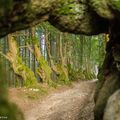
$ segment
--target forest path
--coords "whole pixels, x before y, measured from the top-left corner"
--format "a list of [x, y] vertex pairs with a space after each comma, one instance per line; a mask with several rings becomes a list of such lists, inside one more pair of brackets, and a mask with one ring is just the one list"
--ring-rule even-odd
[[93, 97], [95, 89], [96, 83], [93, 81], [88, 81], [84, 82], [74, 83], [73, 87], [64, 91], [60, 92], [52, 93], [49, 95], [39, 103], [33, 106], [33, 108], [28, 110], [24, 112], [25, 114], [25, 120], [94, 120], [93, 115], [93, 110], [94, 106]]

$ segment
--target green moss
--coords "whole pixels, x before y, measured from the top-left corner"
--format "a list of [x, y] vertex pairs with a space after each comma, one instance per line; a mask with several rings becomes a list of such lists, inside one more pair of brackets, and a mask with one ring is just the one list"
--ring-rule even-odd
[[43, 82], [50, 84], [52, 83], [51, 77], [52, 71], [48, 64], [48, 63], [44, 58], [42, 55], [41, 58], [40, 56], [38, 61], [39, 67], [37, 68], [37, 72], [40, 76], [42, 78]]
[[95, 79], [95, 74], [90, 71], [86, 70], [85, 70], [82, 72], [86, 80], [90, 80]]
[[18, 50], [19, 52], [15, 38], [11, 36], [9, 36], [9, 42], [10, 40], [9, 45], [9, 52], [7, 53], [8, 59], [10, 62], [13, 70], [15, 74], [22, 78], [24, 82], [23, 81], [24, 86], [28, 87], [32, 86], [37, 85], [37, 80], [35, 76], [33, 71], [24, 64], [21, 57], [20, 56]]
[[84, 70], [84, 71], [80, 69], [78, 70], [73, 69], [71, 66], [71, 65], [68, 64], [67, 68], [68, 68], [69, 79], [72, 81], [85, 80], [91, 80], [95, 78], [95, 77], [94, 73], [89, 72], [86, 70]]
[[35, 76], [33, 71], [25, 65], [23, 64], [22, 59], [18, 56], [17, 55], [16, 64], [13, 65], [15, 65], [14, 72], [20, 76], [21, 76], [24, 81], [24, 86], [28, 87], [32, 86], [37, 85], [37, 80]]
[[81, 70], [74, 70], [71, 66], [71, 64], [68, 64], [67, 66], [69, 78], [72, 82], [73, 81], [84, 80], [85, 78], [85, 77]]
[[114, 16], [112, 12], [111, 11], [111, 10], [108, 5], [109, 1], [107, 0], [91, 0], [90, 3], [90, 4], [97, 13], [99, 15], [102, 17], [109, 19], [112, 19]]
[[110, 0], [109, 4], [111, 5], [112, 9], [116, 10], [120, 12], [120, 0]]
[[58, 74], [57, 75], [57, 82], [61, 84], [69, 84], [71, 82], [69, 80], [67, 68], [66, 69], [63, 65], [59, 64], [55, 67], [57, 67]]
[[72, 14], [79, 12], [79, 4], [77, 4], [71, 3], [73, 4], [68, 4], [63, 6], [60, 10], [59, 13], [63, 15]]

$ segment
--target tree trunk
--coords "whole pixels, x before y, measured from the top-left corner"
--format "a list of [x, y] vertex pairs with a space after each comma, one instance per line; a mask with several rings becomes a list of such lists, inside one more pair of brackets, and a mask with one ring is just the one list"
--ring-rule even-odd
[[[65, 83], [69, 82], [68, 73], [67, 68], [65, 68], [64, 64], [64, 60], [62, 50], [62, 42], [60, 37], [61, 37], [61, 32], [59, 37], [60, 39], [57, 40], [59, 44], [58, 43], [59, 47], [57, 57], [59, 61], [58, 62], [55, 66], [55, 64], [52, 58], [51, 51], [49, 50], [51, 50], [49, 41], [48, 40], [48, 36], [46, 33], [45, 37], [45, 41], [48, 54], [49, 59], [51, 64], [51, 68], [56, 75], [57, 77], [58, 82], [61, 81]], [[48, 33], [47, 29], [46, 32], [47, 33]]]
[[37, 80], [35, 76], [34, 75], [34, 74], [28, 67], [24, 65], [20, 56], [19, 57], [18, 49], [16, 43], [16, 42], [13, 37], [12, 35], [8, 35], [8, 39], [9, 51], [6, 56], [7, 60], [8, 59], [12, 66], [13, 70], [17, 76], [19, 76], [23, 81], [24, 79], [24, 85], [29, 87], [32, 86], [36, 85], [37, 84]]
[[40, 77], [44, 83], [48, 83], [48, 84], [52, 83], [51, 77], [52, 71], [49, 65], [48, 64], [48, 63], [44, 58], [41, 53], [40, 49], [37, 44], [34, 44], [34, 48], [35, 56], [39, 65], [39, 67], [37, 69], [37, 73]]

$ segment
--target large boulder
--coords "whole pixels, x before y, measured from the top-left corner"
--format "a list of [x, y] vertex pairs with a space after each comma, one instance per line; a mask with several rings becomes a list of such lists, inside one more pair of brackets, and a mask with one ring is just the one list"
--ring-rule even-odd
[[104, 120], [120, 120], [120, 90], [117, 90], [108, 100], [105, 111], [104, 116]]
[[83, 34], [90, 35], [108, 32], [109, 24], [112, 20], [117, 19], [115, 18], [120, 19], [120, 0], [19, 0], [21, 1], [15, 0], [0, 0], [0, 36], [3, 36], [14, 31], [27, 28], [34, 25], [44, 21], [48, 21], [53, 25], [58, 28], [62, 31], [66, 31], [77, 34]]
[[120, 78], [119, 76], [118, 78], [118, 74], [114, 72], [111, 73], [107, 76], [105, 77], [107, 77], [101, 89], [99, 90], [96, 103], [95, 110], [95, 120], [102, 120], [102, 118], [103, 120], [104, 110], [106, 106], [106, 104], [109, 98], [116, 90], [120, 89], [120, 80], [119, 82]]

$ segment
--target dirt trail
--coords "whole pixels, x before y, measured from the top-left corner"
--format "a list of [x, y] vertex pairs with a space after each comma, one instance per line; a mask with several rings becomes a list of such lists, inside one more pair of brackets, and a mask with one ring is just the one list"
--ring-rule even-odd
[[41, 101], [37, 104], [33, 106], [33, 108], [28, 110], [24, 112], [25, 114], [25, 120], [94, 120], [93, 115], [93, 106], [94, 108], [93, 96], [95, 88], [95, 82], [81, 82], [79, 83], [74, 83], [73, 87], [64, 91], [60, 92], [52, 93], [46, 97], [43, 101]]

